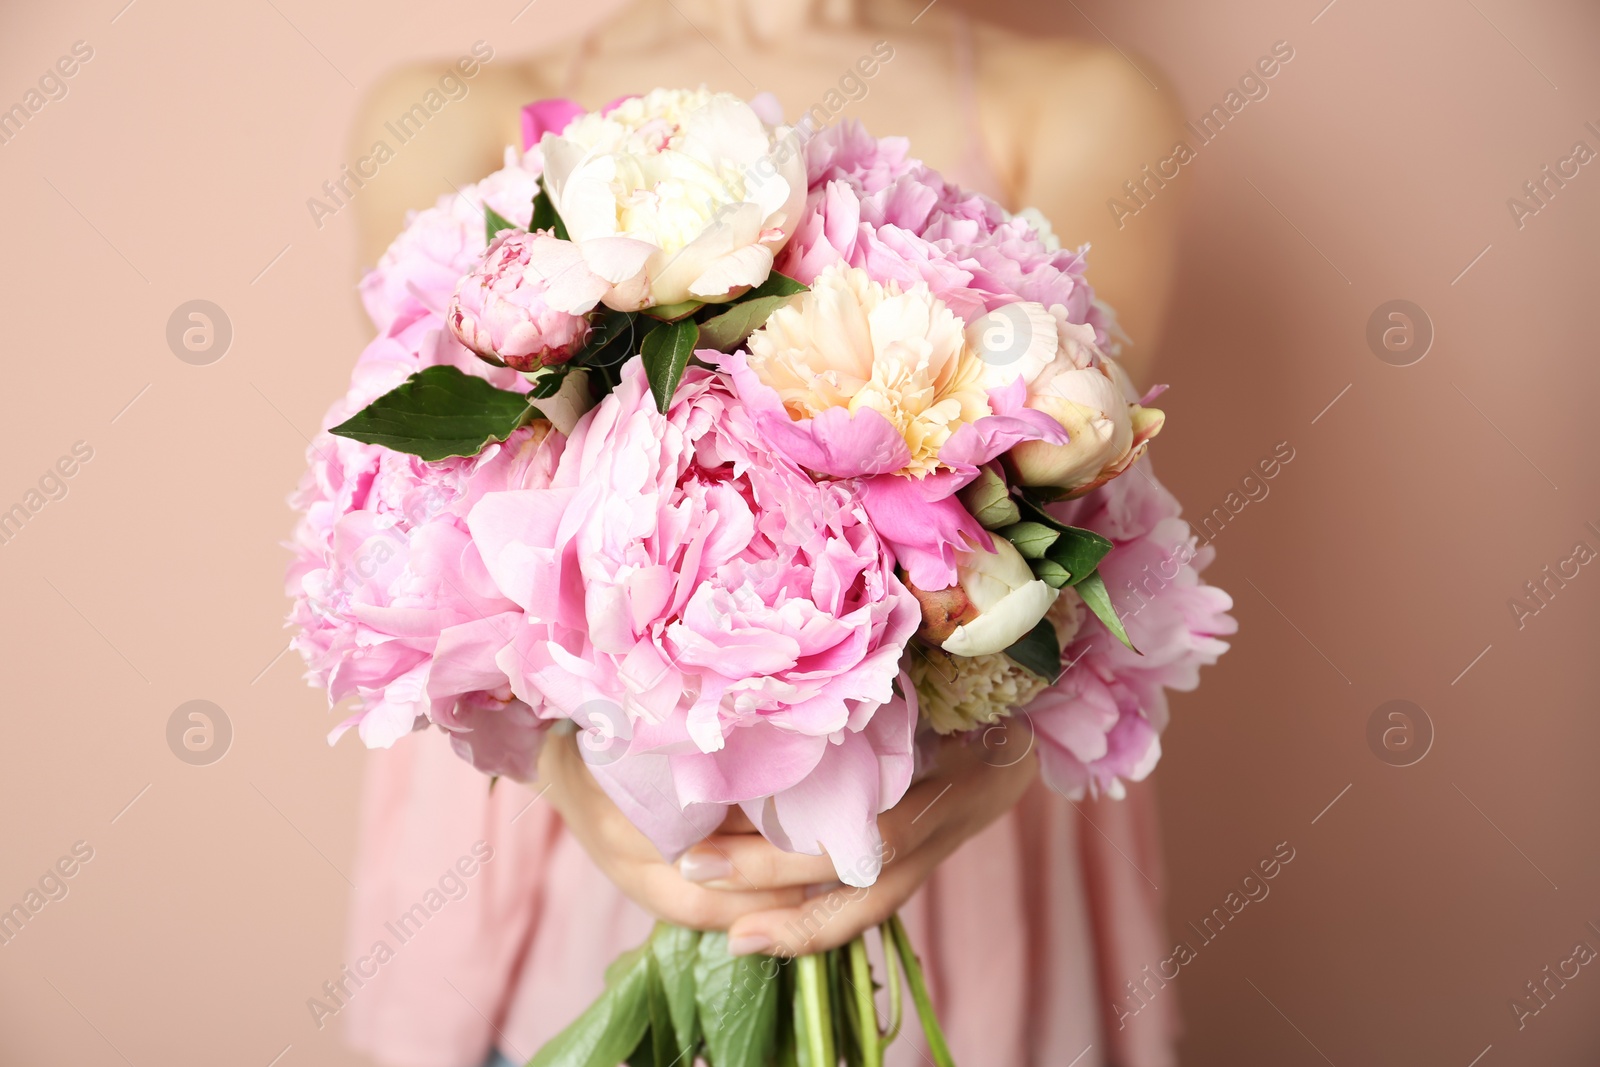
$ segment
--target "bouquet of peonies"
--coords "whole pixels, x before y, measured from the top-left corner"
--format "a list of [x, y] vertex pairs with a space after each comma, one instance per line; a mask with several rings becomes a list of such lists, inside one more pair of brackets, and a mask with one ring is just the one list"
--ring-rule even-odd
[[[1188, 689], [1227, 646], [1229, 597], [1197, 577], [1209, 559], [1146, 466], [1126, 477], [1164, 420], [1116, 364], [1115, 324], [1083, 278], [1083, 253], [1063, 250], [1037, 212], [1014, 216], [909, 157], [904, 140], [876, 139], [849, 123], [815, 133], [784, 126], [771, 99], [659, 89], [591, 113], [559, 100], [524, 109], [524, 145], [496, 174], [416, 215], [361, 286], [378, 332], [309, 452], [289, 588], [311, 681], [356, 709], [339, 727], [379, 747], [431, 722], [484, 773], [530, 780], [547, 729], [574, 729], [597, 782], [670, 859], [713, 831], [735, 804], [779, 848], [831, 858], [842, 884], [872, 885], [885, 854], [875, 823], [927, 766], [939, 735], [977, 735], [1008, 716], [1027, 716], [1047, 783], [1068, 795], [1120, 792], [1157, 762], [1167, 688]], [[651, 1063], [878, 1065], [898, 1023], [880, 1027], [865, 942], [785, 962], [729, 956], [724, 937], [665, 925], [610, 969], [606, 993], [533, 1062], [594, 1067]], [[915, 955], [895, 919], [880, 930], [896, 1021], [903, 972], [937, 1063], [949, 1063]]]

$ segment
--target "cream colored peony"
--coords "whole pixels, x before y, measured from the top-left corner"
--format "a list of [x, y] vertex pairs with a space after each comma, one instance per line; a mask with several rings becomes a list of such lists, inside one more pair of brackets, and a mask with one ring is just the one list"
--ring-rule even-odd
[[970, 344], [963, 321], [920, 282], [903, 292], [896, 283], [879, 284], [863, 269], [837, 264], [821, 272], [808, 291], [776, 311], [749, 339], [747, 365], [761, 382], [775, 390], [792, 419], [810, 419], [831, 408], [846, 408], [852, 415], [867, 408], [883, 416], [902, 437], [911, 455], [900, 473], [921, 476], [936, 470], [941, 447], [959, 427], [990, 415], [988, 366]]
[[1049, 414], [1067, 430], [1070, 439], [1064, 446], [1029, 440], [1014, 446], [1007, 459], [1019, 485], [1063, 489], [1068, 496], [1079, 496], [1121, 474], [1144, 453], [1150, 439], [1158, 434], [1165, 420], [1161, 410], [1140, 406], [1134, 386], [1117, 361], [1096, 348], [1092, 327], [1066, 322], [1065, 309], [1058, 306], [1050, 309], [1056, 320], [1055, 354], [1040, 365], [1030, 351], [1025, 360], [1029, 378], [1027, 407]]
[[728, 93], [660, 89], [624, 101], [606, 113], [592, 112], [574, 119], [560, 135], [547, 133], [541, 141], [547, 190], [573, 242], [578, 244], [590, 269], [614, 286], [604, 302], [622, 311], [692, 300], [725, 301], [766, 280], [775, 256], [792, 233], [807, 194], [803, 156], [788, 127], [766, 125], [751, 105]]
[[[993, 722], [1026, 706], [1049, 686], [1045, 680], [1001, 653], [967, 657], [916, 644], [908, 648], [903, 664], [916, 689], [920, 713], [938, 734], [964, 732]], [[1070, 589], [1064, 589], [1047, 614], [1064, 649], [1075, 637], [1083, 621], [1082, 600]]]

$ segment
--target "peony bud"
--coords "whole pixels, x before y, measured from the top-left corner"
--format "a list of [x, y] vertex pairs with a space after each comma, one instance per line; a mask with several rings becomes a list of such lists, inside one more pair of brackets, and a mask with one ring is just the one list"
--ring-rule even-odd
[[1027, 562], [1011, 543], [1003, 538], [995, 538], [993, 553], [981, 550], [960, 553], [957, 560], [958, 586], [976, 616], [963, 611], [958, 624], [939, 645], [954, 655], [973, 656], [1002, 652], [1024, 636], [1042, 619], [1059, 594], [1057, 590], [1035, 577]]
[[1067, 430], [1069, 441], [1061, 446], [1032, 440], [1017, 444], [1006, 457], [1018, 484], [1064, 490], [1067, 496], [1081, 495], [1122, 473], [1143, 454], [1149, 442], [1161, 429], [1165, 416], [1157, 409], [1143, 407], [1134, 400], [1132, 384], [1116, 362], [1094, 347], [1090, 328], [1061, 323], [1061, 348], [1056, 361], [1029, 385], [1028, 407], [1051, 415]]
[[932, 645], [941, 645], [961, 624], [975, 620], [979, 613], [959, 584], [942, 590], [930, 591], [921, 590], [912, 583], [904, 572], [899, 576], [907, 588], [918, 600], [922, 608], [923, 622], [916, 634]]
[[990, 467], [980, 468], [978, 476], [975, 480], [960, 491], [960, 501], [985, 529], [995, 529], [1013, 524], [1020, 520], [1020, 512], [1016, 503], [1010, 496], [1009, 488], [1002, 477]]
[[453, 334], [467, 347], [491, 362], [499, 362], [524, 372], [564, 363], [583, 349], [590, 331], [588, 315], [608, 286], [588, 271], [575, 247], [548, 234], [507, 231], [497, 238], [478, 267], [459, 282], [447, 316]]

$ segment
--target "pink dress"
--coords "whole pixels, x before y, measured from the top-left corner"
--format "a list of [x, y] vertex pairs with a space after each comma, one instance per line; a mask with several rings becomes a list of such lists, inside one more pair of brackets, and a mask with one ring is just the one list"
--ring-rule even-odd
[[[479, 1067], [493, 1048], [520, 1064], [578, 1015], [601, 991], [608, 962], [647, 937], [653, 920], [611, 884], [535, 792], [505, 781], [491, 792], [484, 777], [452, 753], [444, 737], [432, 731], [406, 737], [389, 751], [373, 751], [364, 793], [347, 962], [363, 984], [348, 979], [337, 1013], [351, 1045], [388, 1067]], [[1072, 802], [1037, 783], [1016, 808], [954, 852], [902, 909], [955, 1059], [968, 1067], [1168, 1067], [1176, 1063], [1176, 991], [1170, 984], [1146, 995], [1146, 1006], [1120, 1023], [1112, 1004], [1140, 1005], [1128, 990], [1144, 969], [1169, 955], [1158, 888], [1162, 876], [1154, 797], [1148, 785], [1133, 785], [1124, 801]], [[978, 125], [970, 35], [958, 20], [954, 44], [970, 141], [955, 177], [970, 188], [997, 194]], [[887, 1056], [887, 1067], [913, 1067], [930, 1062], [913, 1015]]]
[[[358, 989], [352, 982], [338, 1014], [351, 1045], [392, 1067], [478, 1067], [493, 1046], [519, 1064], [568, 1023], [601, 991], [606, 964], [647, 937], [653, 921], [600, 873], [548, 804], [527, 788], [503, 780], [491, 793], [483, 776], [453, 754], [443, 736], [430, 731], [405, 738], [391, 750], [372, 752], [365, 792], [347, 963], [366, 980]], [[1157, 889], [1162, 877], [1152, 795], [1147, 786], [1132, 786], [1125, 801], [1071, 802], [1038, 783], [1015, 809], [963, 845], [903, 908], [956, 1062], [974, 1067], [1166, 1067], [1175, 1063], [1176, 991], [1167, 985], [1121, 1028], [1107, 1004], [1129, 997], [1125, 983], [1168, 954]], [[921, 1036], [912, 1020], [889, 1053], [889, 1067], [924, 1064]]]

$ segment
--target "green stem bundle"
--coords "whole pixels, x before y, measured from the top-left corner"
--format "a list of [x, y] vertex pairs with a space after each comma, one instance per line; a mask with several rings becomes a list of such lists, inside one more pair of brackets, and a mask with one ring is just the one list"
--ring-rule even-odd
[[701, 933], [661, 922], [645, 945], [617, 959], [607, 971], [607, 990], [577, 1020], [536, 1054], [528, 1067], [614, 1067], [625, 1058], [628, 1067], [686, 1067], [701, 1060], [713, 1067], [878, 1067], [883, 1067], [885, 1051], [901, 1029], [903, 991], [910, 990], [935, 1067], [955, 1067], [933, 1009], [921, 966], [899, 917], [893, 916], [879, 927], [887, 975], [888, 1025], [880, 1027], [876, 1002], [878, 988], [864, 935], [839, 948], [786, 960], [760, 956], [730, 957], [725, 933]]

